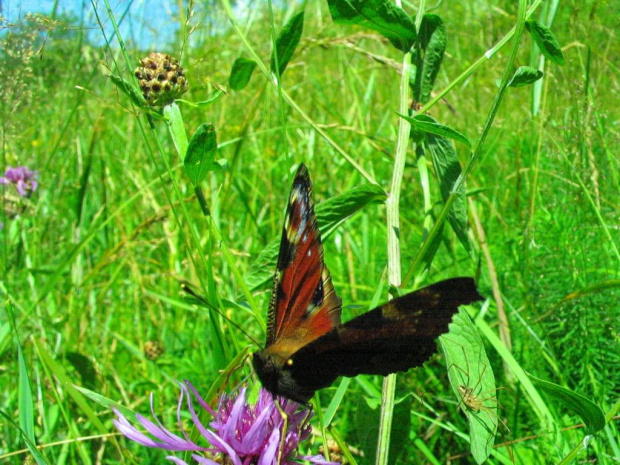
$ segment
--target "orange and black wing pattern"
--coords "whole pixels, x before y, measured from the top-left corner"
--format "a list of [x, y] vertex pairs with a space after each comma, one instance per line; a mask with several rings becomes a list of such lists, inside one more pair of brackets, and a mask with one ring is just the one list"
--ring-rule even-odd
[[341, 301], [335, 294], [329, 272], [323, 260], [323, 248], [314, 210], [311, 182], [306, 168], [302, 163], [295, 177], [288, 202], [269, 310], [266, 347], [253, 355], [253, 366], [264, 387], [275, 395], [281, 395], [299, 402], [307, 402], [317, 390], [328, 386], [339, 376], [353, 377], [359, 374], [371, 374], [386, 375], [421, 365], [436, 351], [435, 339], [448, 331], [448, 325], [459, 307], [481, 299], [472, 278], [456, 278], [445, 280], [393, 300], [344, 324], [340, 323]]
[[298, 170], [293, 183], [287, 207], [269, 310], [266, 345], [275, 353], [289, 354], [321, 336], [340, 324], [341, 300], [335, 295], [329, 271], [324, 263], [322, 242], [315, 215], [312, 194], [312, 187], [307, 168], [302, 164]]

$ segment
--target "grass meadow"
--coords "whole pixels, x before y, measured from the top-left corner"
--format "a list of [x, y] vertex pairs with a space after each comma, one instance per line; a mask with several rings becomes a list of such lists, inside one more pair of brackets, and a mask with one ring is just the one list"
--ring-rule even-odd
[[[326, 258], [345, 321], [387, 300], [390, 292], [405, 292], [447, 278], [472, 275], [486, 301], [463, 307], [482, 343], [476, 355], [467, 355], [462, 341], [451, 348], [463, 356], [457, 374], [447, 361], [444, 347], [423, 366], [382, 380], [378, 375], [339, 380], [313, 397], [312, 435], [298, 446], [302, 455], [324, 454], [341, 463], [474, 463], [486, 459], [488, 463], [620, 463], [619, 419], [620, 401], [620, 82], [617, 4], [595, 0], [535, 1], [404, 2], [402, 6], [419, 30], [422, 10], [442, 18], [447, 46], [430, 93], [419, 95], [407, 88], [420, 68], [383, 33], [368, 25], [335, 23], [326, 1], [254, 3], [250, 9], [235, 9], [223, 2], [177, 2], [171, 6], [178, 33], [155, 48], [141, 49], [128, 37], [114, 32], [113, 24], [126, 20], [123, 4], [97, 3], [97, 19], [105, 27], [96, 46], [87, 34], [94, 6], [86, 5], [82, 17], [58, 17], [53, 11], [3, 23], [0, 52], [1, 170], [24, 165], [38, 173], [24, 196], [10, 180], [0, 186], [3, 203], [0, 236], [0, 414], [0, 463], [96, 464], [164, 463], [170, 452], [141, 446], [119, 434], [113, 423], [113, 404], [153, 419], [149, 400], [162, 424], [176, 432], [179, 381], [189, 380], [211, 406], [217, 405], [217, 390], [229, 393], [258, 382], [245, 355], [263, 345], [275, 258], [292, 179], [301, 161], [309, 167], [316, 204], [327, 203], [319, 217]], [[114, 74], [135, 89], [134, 69], [149, 52], [166, 52], [180, 60], [190, 89], [172, 109], [172, 130], [159, 110], [139, 107], [109, 76]], [[187, 142], [205, 122], [217, 136], [218, 150], [206, 170], [192, 177], [183, 161]], [[303, 8], [303, 33], [278, 81], [269, 70], [274, 42]], [[447, 142], [460, 162], [458, 192], [426, 145], [434, 137]], [[564, 60], [544, 55], [522, 23], [525, 14], [553, 32]], [[404, 114], [416, 110], [466, 137], [470, 146], [454, 134], [421, 127], [412, 133]], [[258, 63], [246, 87], [234, 91], [228, 79], [239, 56]], [[520, 65], [544, 71], [542, 79], [506, 88], [506, 81]], [[476, 412], [457, 396], [449, 368], [482, 404]], [[188, 436], [200, 440], [187, 411], [181, 414]], [[497, 389], [483, 390], [481, 380], [494, 374]], [[379, 435], [380, 421], [392, 421], [391, 436]], [[182, 288], [188, 285], [205, 299], [195, 300]], [[396, 407], [380, 410], [392, 392]], [[176, 452], [178, 458], [193, 464], [190, 453]], [[334, 208], [329, 199], [341, 199], [345, 204]], [[329, 2], [355, 6], [357, 0]]]

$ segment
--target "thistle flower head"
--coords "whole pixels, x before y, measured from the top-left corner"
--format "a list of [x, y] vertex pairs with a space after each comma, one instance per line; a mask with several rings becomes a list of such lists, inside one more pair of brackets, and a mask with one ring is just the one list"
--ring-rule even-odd
[[37, 179], [38, 173], [24, 166], [14, 167], [16, 168], [8, 167], [5, 171], [4, 176], [0, 176], [0, 184], [9, 185], [13, 185], [21, 197], [29, 197], [37, 189], [38, 185]]
[[[198, 452], [191, 456], [196, 463], [214, 465], [222, 464], [243, 465], [275, 465], [280, 457], [280, 464], [292, 465], [299, 462], [293, 460], [306, 460], [314, 464], [336, 464], [327, 461], [321, 456], [302, 456], [296, 454], [299, 443], [309, 437], [311, 430], [308, 421], [312, 413], [306, 409], [299, 409], [300, 405], [295, 402], [281, 398], [276, 399], [267, 391], [261, 388], [256, 403], [251, 406], [248, 402], [245, 386], [236, 395], [222, 395], [215, 411], [210, 407], [187, 380], [181, 387], [181, 393], [177, 409], [177, 421], [182, 437], [167, 430], [159, 421], [154, 414], [151, 395], [151, 410], [156, 423], [140, 415], [136, 415], [136, 419], [146, 430], [148, 435], [138, 431], [119, 411], [114, 410], [117, 417], [114, 423], [118, 430], [128, 438], [145, 446], [176, 451], [187, 451]], [[190, 439], [181, 422], [181, 410], [185, 401], [193, 424], [206, 444], [200, 445]], [[214, 418], [207, 427], [201, 422], [192, 402], [193, 396], [199, 405]], [[167, 459], [179, 464], [188, 465], [176, 456], [168, 456]], [[285, 422], [277, 406], [276, 401], [287, 416], [288, 420], [285, 431]], [[280, 441], [284, 433], [284, 442]]]
[[161, 53], [151, 53], [147, 57], [140, 60], [140, 66], [135, 69], [134, 73], [138, 80], [141, 91], [148, 104], [154, 106], [164, 106], [169, 104], [178, 98], [188, 90], [188, 84], [183, 69], [175, 58], [167, 54]]

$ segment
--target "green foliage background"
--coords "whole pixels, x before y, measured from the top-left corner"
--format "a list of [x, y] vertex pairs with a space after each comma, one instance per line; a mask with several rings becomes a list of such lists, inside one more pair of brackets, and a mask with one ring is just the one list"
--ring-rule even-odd
[[[8, 29], [0, 56], [3, 167], [25, 165], [40, 172], [40, 187], [18, 218], [3, 218], [0, 245], [2, 311], [0, 319], [0, 410], [19, 422], [17, 338], [19, 334], [32, 387], [35, 435], [51, 463], [147, 463], [163, 461], [164, 453], [136, 446], [117, 436], [108, 410], [87, 399], [102, 427], [76, 401], [69, 384], [85, 387], [145, 414], [151, 391], [165, 425], [173, 424], [178, 390], [173, 380], [189, 379], [204, 393], [239, 349], [252, 343], [218, 315], [188, 303], [179, 284], [211, 280], [223, 302], [223, 312], [262, 342], [262, 332], [222, 251], [225, 246], [242, 276], [248, 276], [261, 251], [279, 237], [292, 174], [299, 161], [308, 164], [319, 203], [367, 182], [316, 130], [319, 126], [387, 190], [391, 177], [396, 136], [400, 53], [378, 35], [355, 26], [334, 26], [325, 3], [312, 1], [306, 6], [304, 33], [281, 84], [317, 127], [308, 124], [257, 71], [245, 90], [229, 93], [205, 108], [181, 107], [189, 135], [202, 123], [213, 123], [227, 168], [202, 182], [213, 223], [222, 234], [217, 241], [209, 228], [163, 123], [150, 132], [141, 114], [105, 75], [112, 73], [130, 77], [115, 40], [107, 48], [90, 45], [78, 19], [38, 17]], [[619, 170], [620, 73], [618, 68], [617, 15], [611, 3], [570, 0], [559, 4], [552, 27], [567, 60], [564, 66], [546, 64], [541, 85], [509, 89], [466, 187], [475, 210], [485, 234], [488, 257], [481, 251], [480, 235], [470, 231], [475, 250], [473, 262], [448, 228], [424, 283], [460, 275], [477, 275], [481, 293], [492, 300], [483, 320], [497, 332], [497, 316], [492, 287], [495, 282], [508, 316], [514, 357], [523, 370], [577, 392], [617, 415], [620, 388], [620, 301]], [[400, 463], [468, 462], [467, 422], [451, 392], [440, 356], [398, 378], [396, 423], [407, 431], [394, 433]], [[337, 228], [325, 242], [325, 259], [344, 304], [345, 319], [367, 310], [375, 299], [387, 300], [385, 206], [372, 204]], [[500, 427], [499, 451], [519, 463], [556, 463], [581, 444], [585, 434], [579, 419], [561, 404], [546, 398], [556, 422], [546, 426], [537, 418], [500, 354], [486, 347], [501, 390], [499, 414], [511, 430]], [[157, 49], [179, 57], [191, 84], [186, 100], [205, 101], [218, 86], [226, 86], [231, 66], [245, 48], [218, 4], [192, 5], [194, 16], [174, 18], [183, 26], [176, 40]], [[447, 52], [435, 88], [440, 91], [507, 34], [516, 21], [514, 1], [445, 2], [434, 12], [443, 18], [448, 36]], [[430, 110], [432, 117], [476, 140], [490, 108], [509, 49], [504, 48]], [[353, 380], [331, 426], [355, 450], [372, 457], [381, 379], [363, 377]], [[403, 270], [407, 270], [423, 240], [425, 215], [414, 150], [408, 154], [402, 193], [400, 234]], [[267, 64], [272, 42], [271, 20], [278, 28], [299, 9], [297, 5], [270, 14], [266, 4], [257, 9], [246, 32], [250, 43]], [[607, 464], [620, 460], [616, 416], [578, 458]], [[0, 459], [24, 464], [26, 447], [16, 426], [0, 423]], [[192, 221], [186, 222], [165, 173], [162, 155], [171, 164]], [[537, 66], [537, 51], [526, 33], [518, 64]], [[269, 295], [268, 284], [252, 291], [257, 307], [265, 312]], [[231, 390], [251, 373], [247, 365], [229, 378]], [[213, 317], [228, 337], [222, 346], [214, 343]], [[164, 353], [152, 362], [144, 352], [155, 341]], [[433, 178], [433, 214], [440, 212], [441, 194]], [[126, 47], [133, 65], [148, 52]], [[201, 251], [187, 239], [192, 226], [200, 235]], [[547, 19], [551, 2], [545, 2], [533, 17]], [[323, 407], [329, 403], [336, 386], [321, 393]], [[316, 453], [321, 442], [319, 435], [305, 447]], [[15, 314], [17, 333], [9, 326], [9, 310]], [[194, 266], [202, 253], [208, 266]], [[462, 164], [468, 151], [457, 145]]]

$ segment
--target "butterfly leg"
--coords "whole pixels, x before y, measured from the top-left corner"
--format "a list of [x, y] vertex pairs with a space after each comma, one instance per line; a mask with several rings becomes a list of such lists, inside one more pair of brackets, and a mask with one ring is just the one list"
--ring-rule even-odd
[[282, 420], [282, 425], [280, 437], [280, 444], [278, 452], [277, 461], [277, 465], [281, 465], [282, 457], [284, 450], [286, 436], [288, 429], [288, 417], [287, 413], [283, 410], [279, 400], [276, 396], [275, 401], [276, 407], [281, 416]]

